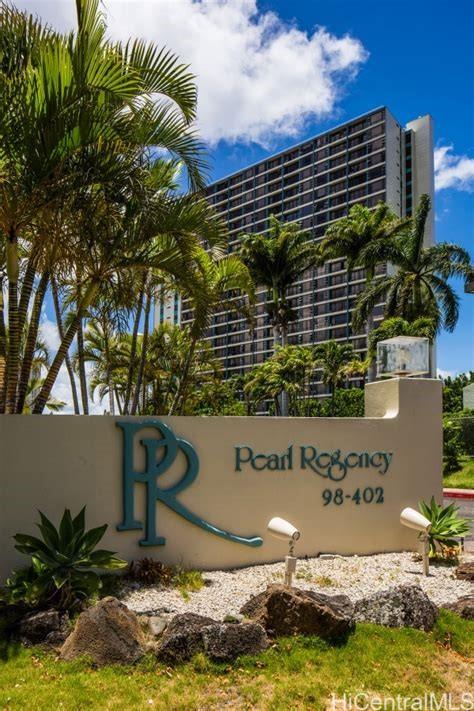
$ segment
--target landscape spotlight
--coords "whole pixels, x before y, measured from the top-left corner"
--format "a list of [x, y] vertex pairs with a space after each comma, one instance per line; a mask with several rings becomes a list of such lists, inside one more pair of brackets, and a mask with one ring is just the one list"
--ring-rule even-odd
[[296, 563], [297, 559], [294, 555], [294, 550], [295, 542], [299, 540], [301, 533], [292, 524], [280, 517], [274, 517], [269, 521], [267, 528], [270, 533], [274, 536], [289, 542], [289, 554], [285, 558], [285, 575], [284, 584], [290, 588], [292, 584], [292, 577], [296, 570]]
[[419, 512], [409, 507], [403, 509], [400, 516], [400, 521], [402, 525], [411, 528], [420, 532], [420, 540], [422, 541], [423, 549], [422, 553], [423, 557], [423, 572], [426, 577], [429, 573], [429, 557], [428, 534], [431, 527], [431, 522]]

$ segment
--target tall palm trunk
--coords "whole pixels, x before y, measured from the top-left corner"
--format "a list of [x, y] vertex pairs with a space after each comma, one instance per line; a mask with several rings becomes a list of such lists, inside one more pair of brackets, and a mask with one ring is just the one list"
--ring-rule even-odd
[[[289, 413], [289, 399], [287, 391], [283, 390], [281, 393], [281, 416], [288, 417]], [[280, 330], [281, 332], [281, 342], [282, 348], [286, 346], [288, 341], [287, 328], [287, 324], [281, 324]]]
[[99, 288], [99, 284], [95, 282], [91, 282], [87, 289], [85, 294], [78, 306], [76, 315], [66, 332], [42, 386], [41, 390], [36, 399], [32, 411], [33, 414], [41, 414], [50, 395], [61, 366], [72, 342], [77, 333], [83, 312], [89, 307], [96, 295]]
[[[368, 382], [374, 382], [376, 379], [376, 359], [371, 359], [368, 370], [367, 377]], [[372, 313], [367, 317], [367, 323], [366, 332], [367, 344], [369, 341], [370, 335], [374, 327], [374, 321]]]
[[188, 384], [189, 371], [197, 343], [197, 336], [193, 334], [188, 353], [186, 358], [182, 376], [180, 380], [178, 388], [170, 408], [168, 415], [174, 415], [179, 406], [179, 412], [182, 414], [186, 400], [186, 396]]
[[15, 228], [11, 226], [8, 235], [6, 251], [9, 301], [8, 304], [8, 318], [9, 342], [7, 363], [6, 386], [5, 409], [8, 414], [13, 414], [15, 411], [19, 366], [20, 344], [19, 318], [18, 307], [18, 286], [19, 272], [18, 239]]
[[77, 332], [77, 359], [79, 379], [80, 384], [81, 400], [83, 410], [83, 414], [88, 415], [89, 413], [88, 398], [87, 381], [85, 369], [84, 348], [84, 340], [83, 317], [80, 316]]
[[30, 300], [34, 284], [34, 281], [36, 273], [36, 267], [38, 255], [35, 249], [29, 258], [22, 281], [22, 286], [19, 301], [18, 313], [19, 329], [20, 334], [22, 334], [25, 327]]
[[117, 386], [113, 386], [114, 394], [117, 405], [117, 407], [119, 415], [123, 415], [124, 414], [122, 405], [120, 399], [119, 393], [116, 387]]
[[3, 414], [5, 409], [6, 381], [6, 369], [7, 347], [7, 343], [4, 308], [3, 285], [4, 278], [2, 274], [0, 277], [0, 414]]
[[147, 275], [146, 272], [143, 276], [141, 288], [140, 287], [138, 302], [134, 320], [131, 345], [130, 359], [128, 371], [125, 397], [123, 411], [124, 409], [124, 414], [129, 414], [129, 408], [132, 390], [133, 381], [133, 377], [135, 369], [135, 363], [137, 350], [138, 334], [140, 320], [142, 313]]
[[144, 329], [138, 374], [137, 375], [137, 380], [133, 400], [131, 413], [132, 415], [136, 414], [139, 402], [147, 354], [148, 339], [149, 331], [149, 325], [151, 306], [151, 289], [147, 290], [144, 319]]
[[[376, 379], [376, 362], [373, 358], [369, 364], [368, 375], [368, 382], [374, 382]], [[367, 349], [371, 332], [374, 328], [374, 324], [373, 311], [371, 311], [367, 319]], [[374, 277], [373, 271], [368, 271], [366, 281], [368, 286], [370, 285]]]
[[331, 404], [330, 409], [331, 417], [334, 417], [335, 413], [335, 400], [336, 388], [335, 383], [332, 382], [330, 385], [331, 400]]
[[[56, 281], [53, 276], [51, 279], [51, 287], [58, 331], [61, 341], [64, 337], [64, 331]], [[80, 414], [77, 390], [73, 369], [69, 354], [67, 354], [65, 358], [65, 362], [69, 377], [74, 410], [74, 414]]]
[[112, 365], [110, 355], [109, 338], [108, 327], [107, 325], [103, 328], [104, 336], [105, 348], [106, 370], [106, 379], [108, 387], [109, 411], [112, 416], [115, 416], [115, 411], [114, 390], [112, 374]]
[[35, 296], [27, 336], [23, 357], [19, 381], [16, 411], [20, 415], [23, 411], [27, 394], [33, 360], [37, 341], [41, 311], [49, 280], [49, 273], [46, 269], [41, 276]]

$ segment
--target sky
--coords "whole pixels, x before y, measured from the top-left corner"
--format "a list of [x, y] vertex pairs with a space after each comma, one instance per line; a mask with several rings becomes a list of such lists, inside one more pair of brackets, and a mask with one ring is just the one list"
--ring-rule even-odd
[[[474, 253], [474, 0], [396, 0], [131, 0], [106, 0], [101, 4], [107, 15], [110, 36], [121, 39], [138, 36], [167, 47], [179, 55], [195, 72], [199, 95], [198, 128], [209, 149], [211, 165], [208, 177], [213, 180], [379, 106], [386, 105], [402, 124], [429, 112], [435, 121], [436, 210], [436, 241], [454, 241]], [[453, 282], [460, 299], [460, 317], [454, 334], [442, 333], [438, 341], [438, 367], [442, 373], [453, 374], [474, 368], [474, 295], [463, 294], [463, 283]], [[74, 27], [74, 0], [15, 0], [17, 7], [32, 11], [60, 30]], [[54, 341], [53, 315], [46, 310], [43, 321], [44, 335]]]

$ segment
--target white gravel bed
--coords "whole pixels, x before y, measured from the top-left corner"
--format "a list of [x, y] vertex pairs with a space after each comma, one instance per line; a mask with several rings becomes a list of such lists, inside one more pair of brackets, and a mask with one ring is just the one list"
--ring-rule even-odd
[[[341, 558], [325, 559], [316, 558], [298, 560], [297, 575], [294, 584], [298, 587], [332, 595], [344, 593], [354, 600], [398, 584], [419, 584], [436, 604], [456, 601], [460, 597], [474, 593], [474, 583], [454, 579], [454, 567], [431, 564], [428, 578], [421, 575], [421, 563], [414, 560], [414, 553], [392, 553], [367, 556], [353, 556]], [[221, 620], [228, 614], [235, 614], [251, 596], [263, 591], [270, 582], [283, 582], [283, 563], [274, 563], [254, 566], [236, 570], [204, 572], [205, 588], [190, 594], [186, 601], [178, 590], [159, 586], [141, 586], [136, 583], [129, 584], [123, 593], [122, 600], [128, 607], [138, 613], [167, 616], [185, 612], [194, 612]]]

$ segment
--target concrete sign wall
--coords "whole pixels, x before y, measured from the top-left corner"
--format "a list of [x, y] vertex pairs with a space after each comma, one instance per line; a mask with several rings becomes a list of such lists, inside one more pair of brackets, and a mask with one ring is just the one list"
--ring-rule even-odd
[[302, 531], [296, 553], [311, 556], [320, 552], [363, 553], [416, 549], [416, 533], [399, 526], [399, 513], [406, 506], [416, 507], [420, 499], [442, 498], [441, 458], [442, 454], [441, 382], [417, 378], [373, 383], [366, 387], [366, 418], [341, 418], [164, 417], [56, 416], [0, 416], [1, 483], [0, 526], [2, 549], [0, 575], [2, 579], [26, 559], [14, 550], [11, 537], [17, 532], [34, 533], [38, 508], [57, 523], [66, 506], [74, 513], [87, 504], [87, 527], [110, 524], [102, 544], [128, 560], [150, 555], [165, 562], [203, 568], [230, 567], [280, 559], [286, 552], [286, 544], [267, 535], [266, 524], [274, 515], [286, 518]]

